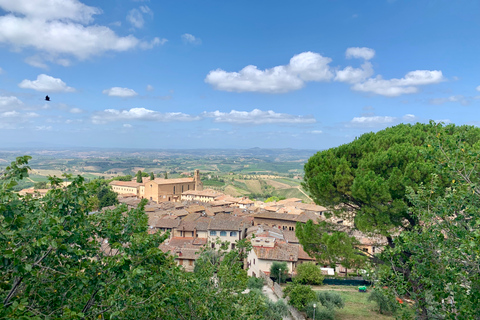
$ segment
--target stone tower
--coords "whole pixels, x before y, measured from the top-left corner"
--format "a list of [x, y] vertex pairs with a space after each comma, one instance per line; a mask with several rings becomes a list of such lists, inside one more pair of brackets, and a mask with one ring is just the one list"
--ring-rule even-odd
[[197, 168], [194, 172], [194, 176], [195, 190], [198, 191], [202, 191], [203, 189], [203, 185], [200, 179], [200, 173], [198, 169]]

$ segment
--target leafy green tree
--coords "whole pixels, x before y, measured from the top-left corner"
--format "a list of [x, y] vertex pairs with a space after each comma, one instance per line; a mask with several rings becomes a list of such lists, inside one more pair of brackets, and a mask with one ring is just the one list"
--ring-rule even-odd
[[296, 234], [305, 251], [311, 256], [316, 258], [321, 263], [327, 263], [335, 267], [338, 263], [347, 268], [359, 268], [365, 265], [366, 258], [362, 251], [358, 249], [359, 241], [354, 237], [349, 235], [344, 232], [337, 231], [325, 222], [320, 222], [316, 224], [311, 219], [306, 223], [297, 223], [296, 230]]
[[122, 181], [131, 181], [133, 177], [130, 175], [127, 175], [123, 176], [118, 176], [113, 178], [113, 180]]
[[313, 263], [307, 262], [308, 263], [303, 263], [297, 266], [297, 271], [296, 269], [297, 274], [294, 279], [297, 283], [312, 285], [320, 285], [323, 283], [324, 277], [319, 267]]
[[39, 182], [35, 182], [34, 185], [34, 189], [47, 189], [47, 182], [45, 181], [41, 181]]
[[315, 293], [310, 286], [302, 285], [298, 283], [294, 283], [287, 286], [284, 290], [285, 295], [290, 298], [289, 299], [288, 303], [300, 311], [304, 311], [309, 303], [317, 301], [317, 298]]
[[246, 271], [242, 269], [243, 261], [249, 249], [248, 244], [239, 242], [236, 250], [222, 254], [222, 259], [215, 265], [211, 264], [194, 273], [187, 273], [176, 266], [172, 256], [162, 252], [159, 247], [166, 235], [148, 234], [148, 218], [144, 211], [145, 200], [135, 209], [128, 210], [125, 205], [93, 214], [89, 200], [92, 196], [82, 177], [64, 176], [72, 182], [68, 187], [61, 187], [62, 179], [54, 177], [49, 179], [53, 188], [42, 199], [19, 195], [12, 190], [16, 184], [28, 175], [27, 161], [31, 158], [26, 156], [19, 158], [8, 167], [0, 180], [0, 319], [208, 319], [262, 319], [267, 305], [254, 294], [243, 294], [247, 280]]
[[168, 174], [169, 173], [165, 172], [164, 177], [164, 179], [168, 179]]
[[152, 171], [149, 176], [150, 178], [150, 180], [154, 180], [155, 178], [154, 174]]
[[391, 295], [391, 292], [386, 292], [382, 289], [375, 288], [370, 294], [367, 301], [372, 301], [376, 302], [378, 308], [378, 312], [381, 314], [391, 315], [397, 312], [399, 305], [394, 296]]
[[250, 289], [257, 289], [261, 290], [263, 288], [264, 284], [264, 280], [261, 278], [254, 277], [250, 277], [248, 278], [247, 287]]
[[[364, 134], [350, 143], [334, 148], [319, 152], [309, 159], [305, 166], [304, 186], [312, 196], [316, 203], [335, 209], [337, 215], [354, 213], [355, 227], [362, 231], [385, 235], [392, 242], [391, 232], [397, 228], [412, 229], [419, 223], [418, 217], [411, 212], [412, 203], [407, 196], [407, 187], [418, 190], [419, 186], [430, 184], [430, 174], [437, 171], [433, 159], [425, 156], [428, 138], [437, 134], [435, 123], [425, 124], [418, 123], [414, 125], [402, 124], [374, 133]], [[480, 127], [447, 125], [443, 134], [450, 136], [462, 136], [465, 145], [472, 145], [480, 141]], [[440, 170], [438, 183], [443, 187], [448, 187], [451, 183]]]
[[288, 275], [288, 267], [286, 262], [282, 262], [274, 261], [271, 266], [270, 269], [270, 276], [276, 280], [279, 283], [285, 282]]
[[142, 177], [143, 177], [142, 171], [140, 170], [139, 169], [136, 175], [136, 182], [138, 183], [142, 183], [143, 181]]
[[[415, 318], [420, 319], [475, 319], [480, 313], [480, 270], [478, 266], [480, 255], [480, 175], [478, 168], [480, 149], [480, 142], [472, 143], [470, 137], [471, 132], [467, 131], [451, 135], [450, 126], [437, 126], [437, 133], [428, 140], [428, 146], [425, 155], [435, 166], [436, 172], [430, 176], [430, 181], [416, 189], [410, 187], [407, 191], [409, 200], [412, 204], [411, 215], [423, 222], [410, 229], [404, 230], [393, 241], [393, 246], [386, 248], [379, 257], [386, 263], [377, 269], [373, 279], [381, 286], [387, 287], [386, 294], [396, 297], [407, 297], [414, 302]], [[447, 187], [442, 181], [446, 179], [451, 182]]]

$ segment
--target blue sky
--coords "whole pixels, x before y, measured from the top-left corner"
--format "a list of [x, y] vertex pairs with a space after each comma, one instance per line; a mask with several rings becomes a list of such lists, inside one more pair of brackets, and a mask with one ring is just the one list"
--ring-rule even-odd
[[[412, 0], [246, 1], [88, 1], [66, 0], [0, 0], [0, 146], [167, 148], [295, 148], [324, 149], [346, 143], [365, 132], [375, 131], [401, 123], [427, 122], [432, 120], [458, 124], [480, 125], [480, 40], [480, 2], [475, 0]], [[48, 93], [51, 102], [43, 100]]]

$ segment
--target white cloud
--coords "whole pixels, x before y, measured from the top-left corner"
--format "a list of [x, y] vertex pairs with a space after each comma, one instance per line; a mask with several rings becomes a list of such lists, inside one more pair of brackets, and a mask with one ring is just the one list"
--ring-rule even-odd
[[476, 86], [476, 90], [479, 91], [480, 91], [480, 84], [477, 88]]
[[0, 96], [0, 110], [8, 110], [17, 109], [23, 107], [23, 102], [16, 97], [14, 96]]
[[16, 111], [7, 111], [5, 112], [0, 112], [0, 129], [19, 129], [18, 124], [29, 122], [33, 118], [39, 117], [39, 115], [33, 112], [28, 112], [24, 113]]
[[402, 119], [405, 122], [413, 122], [418, 120], [418, 119], [415, 115], [411, 114], [407, 114], [403, 116]]
[[450, 102], [457, 102], [464, 106], [470, 104], [472, 98], [470, 97], [466, 97], [462, 95], [454, 95], [456, 96], [451, 96], [442, 98], [438, 98], [430, 99], [429, 102], [430, 104], [439, 105]]
[[72, 113], [77, 114], [85, 112], [81, 109], [79, 108], [72, 108], [71, 110], [70, 108], [70, 113]]
[[442, 123], [447, 124], [451, 123], [451, 120], [449, 119], [440, 119], [438, 120], [434, 120], [434, 122], [438, 124], [438, 123]]
[[47, 21], [60, 19], [67, 20], [77, 21], [81, 23], [89, 23], [93, 21], [93, 15], [102, 13], [102, 11], [98, 8], [88, 6], [76, 0], [37, 0], [33, 1], [29, 0], [17, 0], [13, 1], [9, 0], [0, 0], [0, 7], [7, 12], [19, 13], [25, 16], [28, 16], [33, 18]]
[[125, 110], [107, 109], [103, 111], [95, 113], [92, 117], [92, 122], [96, 124], [102, 124], [115, 121], [127, 121], [132, 120], [145, 121], [168, 122], [191, 121], [198, 120], [201, 118], [178, 112], [166, 113], [162, 113], [155, 111], [143, 108], [133, 108], [129, 110]]
[[418, 86], [438, 83], [445, 80], [441, 71], [435, 70], [415, 70], [407, 73], [404, 78], [385, 80], [379, 75], [375, 78], [370, 78], [364, 82], [354, 84], [351, 89], [358, 91], [369, 92], [390, 97], [398, 96], [402, 94], [409, 94], [419, 92]]
[[204, 80], [211, 85], [216, 89], [225, 91], [246, 92], [283, 93], [302, 88], [307, 81], [328, 81], [334, 76], [328, 64], [332, 61], [330, 58], [321, 56], [320, 54], [312, 52], [303, 52], [291, 58], [289, 65], [283, 65], [264, 70], [259, 70], [256, 66], [252, 65], [247, 66], [238, 72], [227, 72], [221, 69], [218, 69], [210, 72]]
[[61, 79], [52, 77], [45, 74], [38, 75], [36, 80], [29, 80], [25, 79], [18, 85], [20, 88], [31, 89], [42, 92], [75, 92], [75, 89], [66, 85]]
[[313, 131], [309, 131], [309, 133], [314, 134], [321, 134], [324, 132], [320, 130], [311, 130]]
[[126, 18], [126, 19], [133, 27], [137, 28], [141, 28], [143, 27], [145, 22], [142, 13], [137, 9], [132, 9], [128, 14]]
[[314, 116], [300, 116], [281, 113], [277, 113], [273, 111], [264, 111], [257, 109], [255, 109], [250, 112], [233, 110], [228, 113], [218, 111], [201, 113], [205, 117], [213, 118], [215, 122], [220, 122], [238, 124], [251, 124], [255, 125], [264, 124], [278, 124], [278, 123], [295, 124], [316, 123]]
[[0, 74], [4, 73], [4, 71], [0, 66]]
[[375, 50], [365, 47], [351, 47], [346, 50], [346, 58], [350, 59], [353, 58], [362, 58], [366, 60], [368, 60], [372, 59], [375, 55]]
[[52, 130], [52, 126], [37, 126], [36, 125], [35, 130], [40, 131], [50, 131]]
[[412, 122], [417, 121], [418, 118], [412, 114], [406, 114], [401, 118], [389, 116], [377, 116], [373, 115], [369, 116], [354, 117], [351, 121], [346, 124], [347, 127], [361, 127], [366, 128], [379, 127], [396, 124], [400, 122]]
[[130, 124], [123, 124], [123, 127], [126, 128], [131, 128], [134, 127]]
[[355, 117], [351, 120], [347, 126], [352, 126], [371, 127], [382, 126], [382, 125], [394, 123], [397, 119], [398, 118], [387, 116], [364, 116], [360, 117]]
[[115, 87], [111, 87], [113, 88], [103, 90], [102, 92], [103, 94], [107, 94], [108, 96], [127, 97], [132, 97], [137, 95], [137, 94], [134, 90], [127, 88]]
[[[119, 52], [133, 49], [137, 47], [148, 49], [163, 42], [159, 40], [148, 42], [142, 41], [131, 35], [120, 37], [108, 27], [97, 25], [87, 25], [93, 21], [93, 16], [102, 13], [100, 9], [87, 6], [76, 0], [38, 0], [34, 1], [24, 0], [13, 1], [7, 0], [0, 0], [0, 8], [12, 13], [0, 16], [0, 43], [10, 44], [14, 50], [19, 50], [25, 48], [33, 48], [49, 56], [48, 61], [53, 61], [65, 65], [66, 60], [58, 57], [62, 55], [69, 55], [81, 60], [110, 51], [115, 51]], [[36, 59], [29, 62], [41, 66], [41, 62]]]
[[369, 77], [371, 77], [374, 73], [373, 68], [371, 63], [367, 61], [363, 64], [362, 64], [361, 68], [354, 68], [350, 66], [336, 72], [336, 76], [334, 80], [336, 81], [350, 83], [352, 84], [365, 81]]
[[145, 21], [143, 14], [147, 14], [153, 17], [153, 13], [151, 9], [147, 6], [140, 6], [139, 9], [134, 9], [130, 10], [126, 18], [127, 21], [134, 27], [139, 29], [144, 27]]
[[154, 87], [151, 85], [147, 85], [146, 90], [149, 91], [154, 91]]
[[181, 36], [181, 37], [184, 43], [195, 44], [201, 44], [201, 39], [196, 37], [191, 34], [186, 33]]

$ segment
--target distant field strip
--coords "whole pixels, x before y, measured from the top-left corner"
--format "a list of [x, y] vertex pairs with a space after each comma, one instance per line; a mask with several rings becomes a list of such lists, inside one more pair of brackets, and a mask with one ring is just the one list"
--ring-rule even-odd
[[257, 180], [242, 180], [243, 183], [247, 186], [248, 190], [252, 193], [258, 193], [258, 194], [262, 192], [261, 185], [259, 181]]
[[284, 189], [291, 188], [291, 185], [280, 182], [279, 181], [270, 179], [266, 179], [265, 182], [269, 185], [270, 185], [276, 189]]

